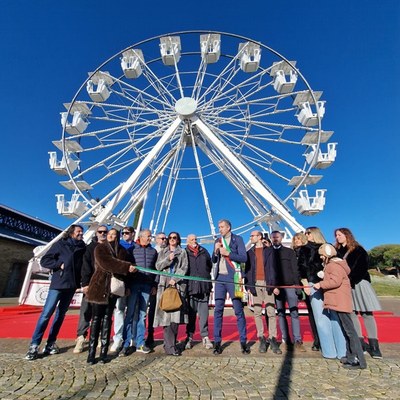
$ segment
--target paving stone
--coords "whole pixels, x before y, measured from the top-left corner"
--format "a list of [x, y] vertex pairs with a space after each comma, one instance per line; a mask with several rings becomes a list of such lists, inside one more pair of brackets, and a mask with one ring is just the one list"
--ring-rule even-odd
[[338, 360], [324, 360], [318, 353], [288, 354], [281, 357], [269, 353], [262, 355], [255, 351], [246, 356], [240, 355], [238, 342], [229, 344], [221, 356], [214, 356], [200, 345], [189, 351], [185, 351], [181, 357], [170, 357], [163, 355], [162, 346], [157, 346], [155, 352], [147, 355], [133, 355], [123, 358], [116, 358], [106, 365], [98, 364], [88, 367], [85, 354], [72, 354], [73, 341], [62, 341], [58, 342], [64, 353], [31, 361], [23, 360], [29, 341], [10, 339], [0, 339], [0, 399], [5, 400], [59, 399], [64, 400], [97, 399], [188, 399], [192, 400], [231, 399], [329, 399], [400, 399], [400, 344], [381, 344], [385, 359], [377, 360], [367, 357], [368, 368], [364, 370], [345, 370]]

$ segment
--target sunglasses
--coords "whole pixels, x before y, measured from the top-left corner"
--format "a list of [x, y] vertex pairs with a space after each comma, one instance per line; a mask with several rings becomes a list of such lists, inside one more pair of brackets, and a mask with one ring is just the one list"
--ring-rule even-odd
[[132, 233], [128, 231], [127, 231], [122, 232], [123, 235], [128, 235]]
[[167, 240], [167, 238], [165, 237], [163, 237], [158, 239], [162, 240]]
[[177, 237], [178, 236], [171, 236], [167, 239], [175, 239], [176, 241]]
[[305, 234], [308, 235], [312, 233], [311, 231], [306, 231]]
[[102, 234], [107, 234], [107, 231], [97, 231], [97, 233]]

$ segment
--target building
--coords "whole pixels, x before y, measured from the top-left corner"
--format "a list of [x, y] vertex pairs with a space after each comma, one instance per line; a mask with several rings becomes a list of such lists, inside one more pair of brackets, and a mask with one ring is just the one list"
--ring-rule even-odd
[[61, 229], [40, 220], [17, 211], [13, 209], [0, 204], [0, 297], [18, 297], [20, 293], [26, 273], [29, 260], [33, 257], [33, 249], [38, 246], [44, 245], [56, 237], [61, 231]]

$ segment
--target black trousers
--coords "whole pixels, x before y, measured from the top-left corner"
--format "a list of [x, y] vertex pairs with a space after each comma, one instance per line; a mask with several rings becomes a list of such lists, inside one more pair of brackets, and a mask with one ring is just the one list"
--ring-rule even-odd
[[163, 328], [164, 344], [164, 349], [166, 354], [173, 354], [173, 353], [177, 352], [176, 343], [177, 345], [177, 336], [178, 332], [179, 324], [171, 322], [172, 323], [168, 326], [164, 326]]
[[356, 357], [358, 358], [360, 366], [365, 368], [367, 364], [365, 358], [361, 344], [357, 333], [354, 326], [350, 313], [340, 312], [336, 311], [338, 316], [345, 336], [346, 341], [347, 353], [347, 358], [349, 362], [355, 362]]
[[77, 336], [82, 336], [86, 337], [88, 333], [92, 316], [92, 304], [88, 302], [87, 302], [85, 294], [84, 296], [83, 294], [80, 310], [79, 320], [78, 325], [77, 332]]
[[93, 360], [95, 356], [98, 342], [100, 336], [101, 343], [101, 347], [100, 354], [101, 359], [105, 359], [107, 356], [110, 339], [111, 332], [112, 318], [113, 313], [116, 303], [118, 297], [111, 295], [108, 304], [98, 304], [92, 303], [92, 309], [93, 313], [92, 318], [90, 333], [89, 350], [88, 361], [89, 359]]

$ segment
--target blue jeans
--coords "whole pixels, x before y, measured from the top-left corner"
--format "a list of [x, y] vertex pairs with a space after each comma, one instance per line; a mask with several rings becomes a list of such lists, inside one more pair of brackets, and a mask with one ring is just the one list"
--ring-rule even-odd
[[55, 310], [57, 309], [54, 319], [52, 323], [47, 341], [49, 345], [53, 344], [56, 340], [60, 329], [64, 320], [65, 315], [68, 310], [70, 304], [75, 292], [75, 289], [66, 289], [62, 290], [50, 289], [47, 296], [43, 309], [38, 321], [30, 344], [39, 346], [49, 322]]
[[326, 358], [340, 358], [346, 356], [346, 341], [337, 314], [333, 311], [324, 309], [323, 300], [323, 294], [321, 290], [315, 290], [312, 286], [311, 288], [310, 301], [318, 333], [322, 355]]
[[286, 318], [286, 307], [285, 302], [287, 301], [289, 308], [292, 325], [293, 340], [296, 342], [301, 342], [302, 340], [300, 327], [300, 323], [298, 311], [298, 299], [295, 288], [282, 288], [276, 298], [277, 313], [279, 318], [279, 323], [282, 335], [282, 339], [287, 343], [291, 342], [290, 336], [288, 330], [288, 326]]
[[123, 338], [124, 342], [123, 347], [129, 347], [133, 335], [132, 330], [132, 326], [134, 322], [134, 317], [137, 303], [138, 305], [138, 314], [136, 327], [136, 347], [144, 346], [145, 338], [145, 324], [148, 302], [152, 285], [151, 283], [133, 283], [130, 287], [131, 294], [127, 297], [127, 308], [123, 330]]
[[[231, 283], [233, 279], [227, 275], [225, 276], [219, 274], [215, 287], [215, 297], [214, 320], [214, 341], [220, 343], [222, 339], [222, 325], [226, 294], [228, 292], [231, 298], [237, 322], [239, 333], [240, 343], [247, 343], [247, 336], [246, 321], [243, 308], [243, 304], [241, 300], [242, 299], [234, 298], [234, 284]], [[224, 281], [225, 279], [230, 282]]]

